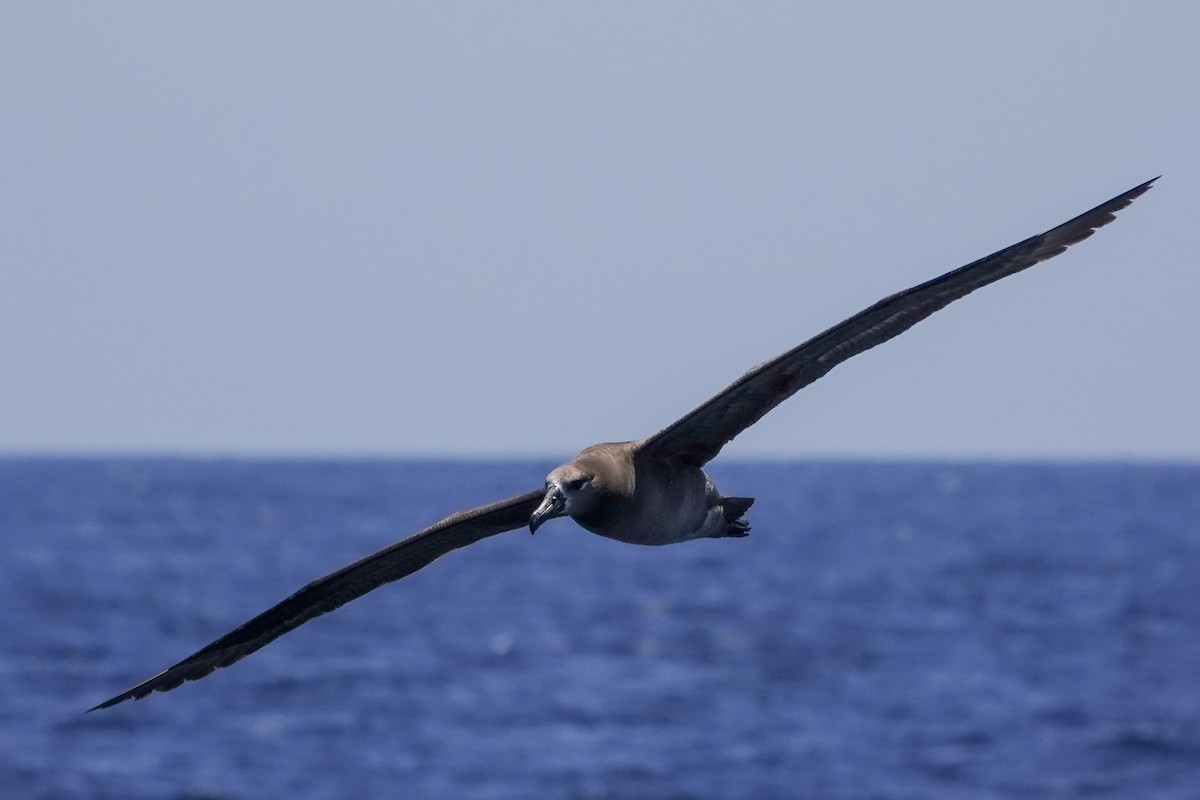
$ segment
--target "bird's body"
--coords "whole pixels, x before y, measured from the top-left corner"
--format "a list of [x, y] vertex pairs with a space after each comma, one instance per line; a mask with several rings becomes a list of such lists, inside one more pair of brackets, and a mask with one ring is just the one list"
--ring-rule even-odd
[[561, 511], [590, 532], [630, 544], [665, 545], [701, 538], [745, 535], [749, 528], [741, 518], [752, 501], [746, 498], [724, 498], [701, 468], [689, 464], [646, 457], [639, 442], [596, 444], [580, 452], [574, 459], [551, 472], [547, 479], [548, 499], [534, 512], [533, 528], [549, 517], [538, 512], [553, 505], [555, 494], [562, 494], [563, 503]]
[[532, 532], [553, 517], [568, 516], [593, 533], [632, 544], [661, 545], [705, 537], [745, 536], [749, 528], [744, 516], [753, 499], [722, 496], [702, 469], [728, 442], [789, 397], [851, 357], [896, 336], [943, 307], [977, 289], [1057, 255], [1089, 236], [1150, 187], [1150, 180], [1061, 225], [922, 284], [890, 296], [781, 355], [755, 367], [718, 394], [656, 434], [637, 441], [593, 445], [550, 473], [543, 488], [492, 504], [458, 512], [412, 536], [319, 579], [170, 668], [99, 705], [103, 708], [175, 687], [232, 664], [307, 621], [335, 609], [380, 586], [412, 574], [443, 555], [487, 537], [528, 525]]

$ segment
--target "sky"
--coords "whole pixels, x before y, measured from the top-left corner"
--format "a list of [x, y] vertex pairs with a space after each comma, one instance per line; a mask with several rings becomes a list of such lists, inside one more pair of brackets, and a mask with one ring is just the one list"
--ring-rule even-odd
[[0, 454], [181, 454], [255, 456], [565, 457], [594, 442], [633, 439], [655, 432], [762, 362], [885, 296], [1049, 228], [1155, 175], [1165, 177], [1114, 223], [1062, 256], [972, 295], [808, 387], [725, 448], [726, 458], [903, 458], [1200, 459], [1197, 268], [1200, 6], [1188, 3], [902, 3], [20, 3], [7, 7], [0, 40]]

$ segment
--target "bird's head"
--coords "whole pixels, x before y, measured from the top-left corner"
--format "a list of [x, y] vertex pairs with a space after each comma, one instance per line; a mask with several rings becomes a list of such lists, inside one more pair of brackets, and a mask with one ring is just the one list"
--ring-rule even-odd
[[577, 516], [585, 515], [594, 505], [601, 491], [595, 473], [584, 466], [572, 461], [555, 469], [547, 477], [544, 499], [530, 517], [529, 525], [531, 533], [535, 533], [538, 527], [550, 519], [566, 515]]

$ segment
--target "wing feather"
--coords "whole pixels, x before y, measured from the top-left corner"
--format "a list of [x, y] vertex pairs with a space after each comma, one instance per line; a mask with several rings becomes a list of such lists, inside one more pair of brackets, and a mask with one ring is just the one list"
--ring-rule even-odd
[[853, 356], [893, 338], [945, 306], [975, 290], [1064, 252], [1068, 247], [1089, 237], [1096, 229], [1115, 219], [1115, 214], [1149, 189], [1156, 177], [1059, 226], [917, 286], [892, 295], [783, 354], [752, 369], [720, 393], [658, 433], [640, 442], [639, 449], [645, 456], [701, 466], [715, 457], [725, 444], [792, 395]]
[[130, 699], [140, 699], [156, 691], [168, 691], [187, 681], [195, 680], [236, 662], [311, 619], [331, 611], [381, 586], [412, 574], [445, 554], [488, 537], [526, 525], [532, 512], [542, 500], [544, 493], [541, 489], [485, 506], [458, 512], [403, 540], [308, 584], [291, 596], [161, 673], [94, 707], [90, 711], [106, 708]]

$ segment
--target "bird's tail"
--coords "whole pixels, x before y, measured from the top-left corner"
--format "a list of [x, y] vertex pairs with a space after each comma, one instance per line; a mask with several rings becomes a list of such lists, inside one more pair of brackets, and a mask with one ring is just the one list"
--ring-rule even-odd
[[724, 536], [741, 537], [748, 535], [751, 526], [743, 517], [755, 501], [755, 498], [731, 497], [723, 497], [722, 503], [727, 524]]

